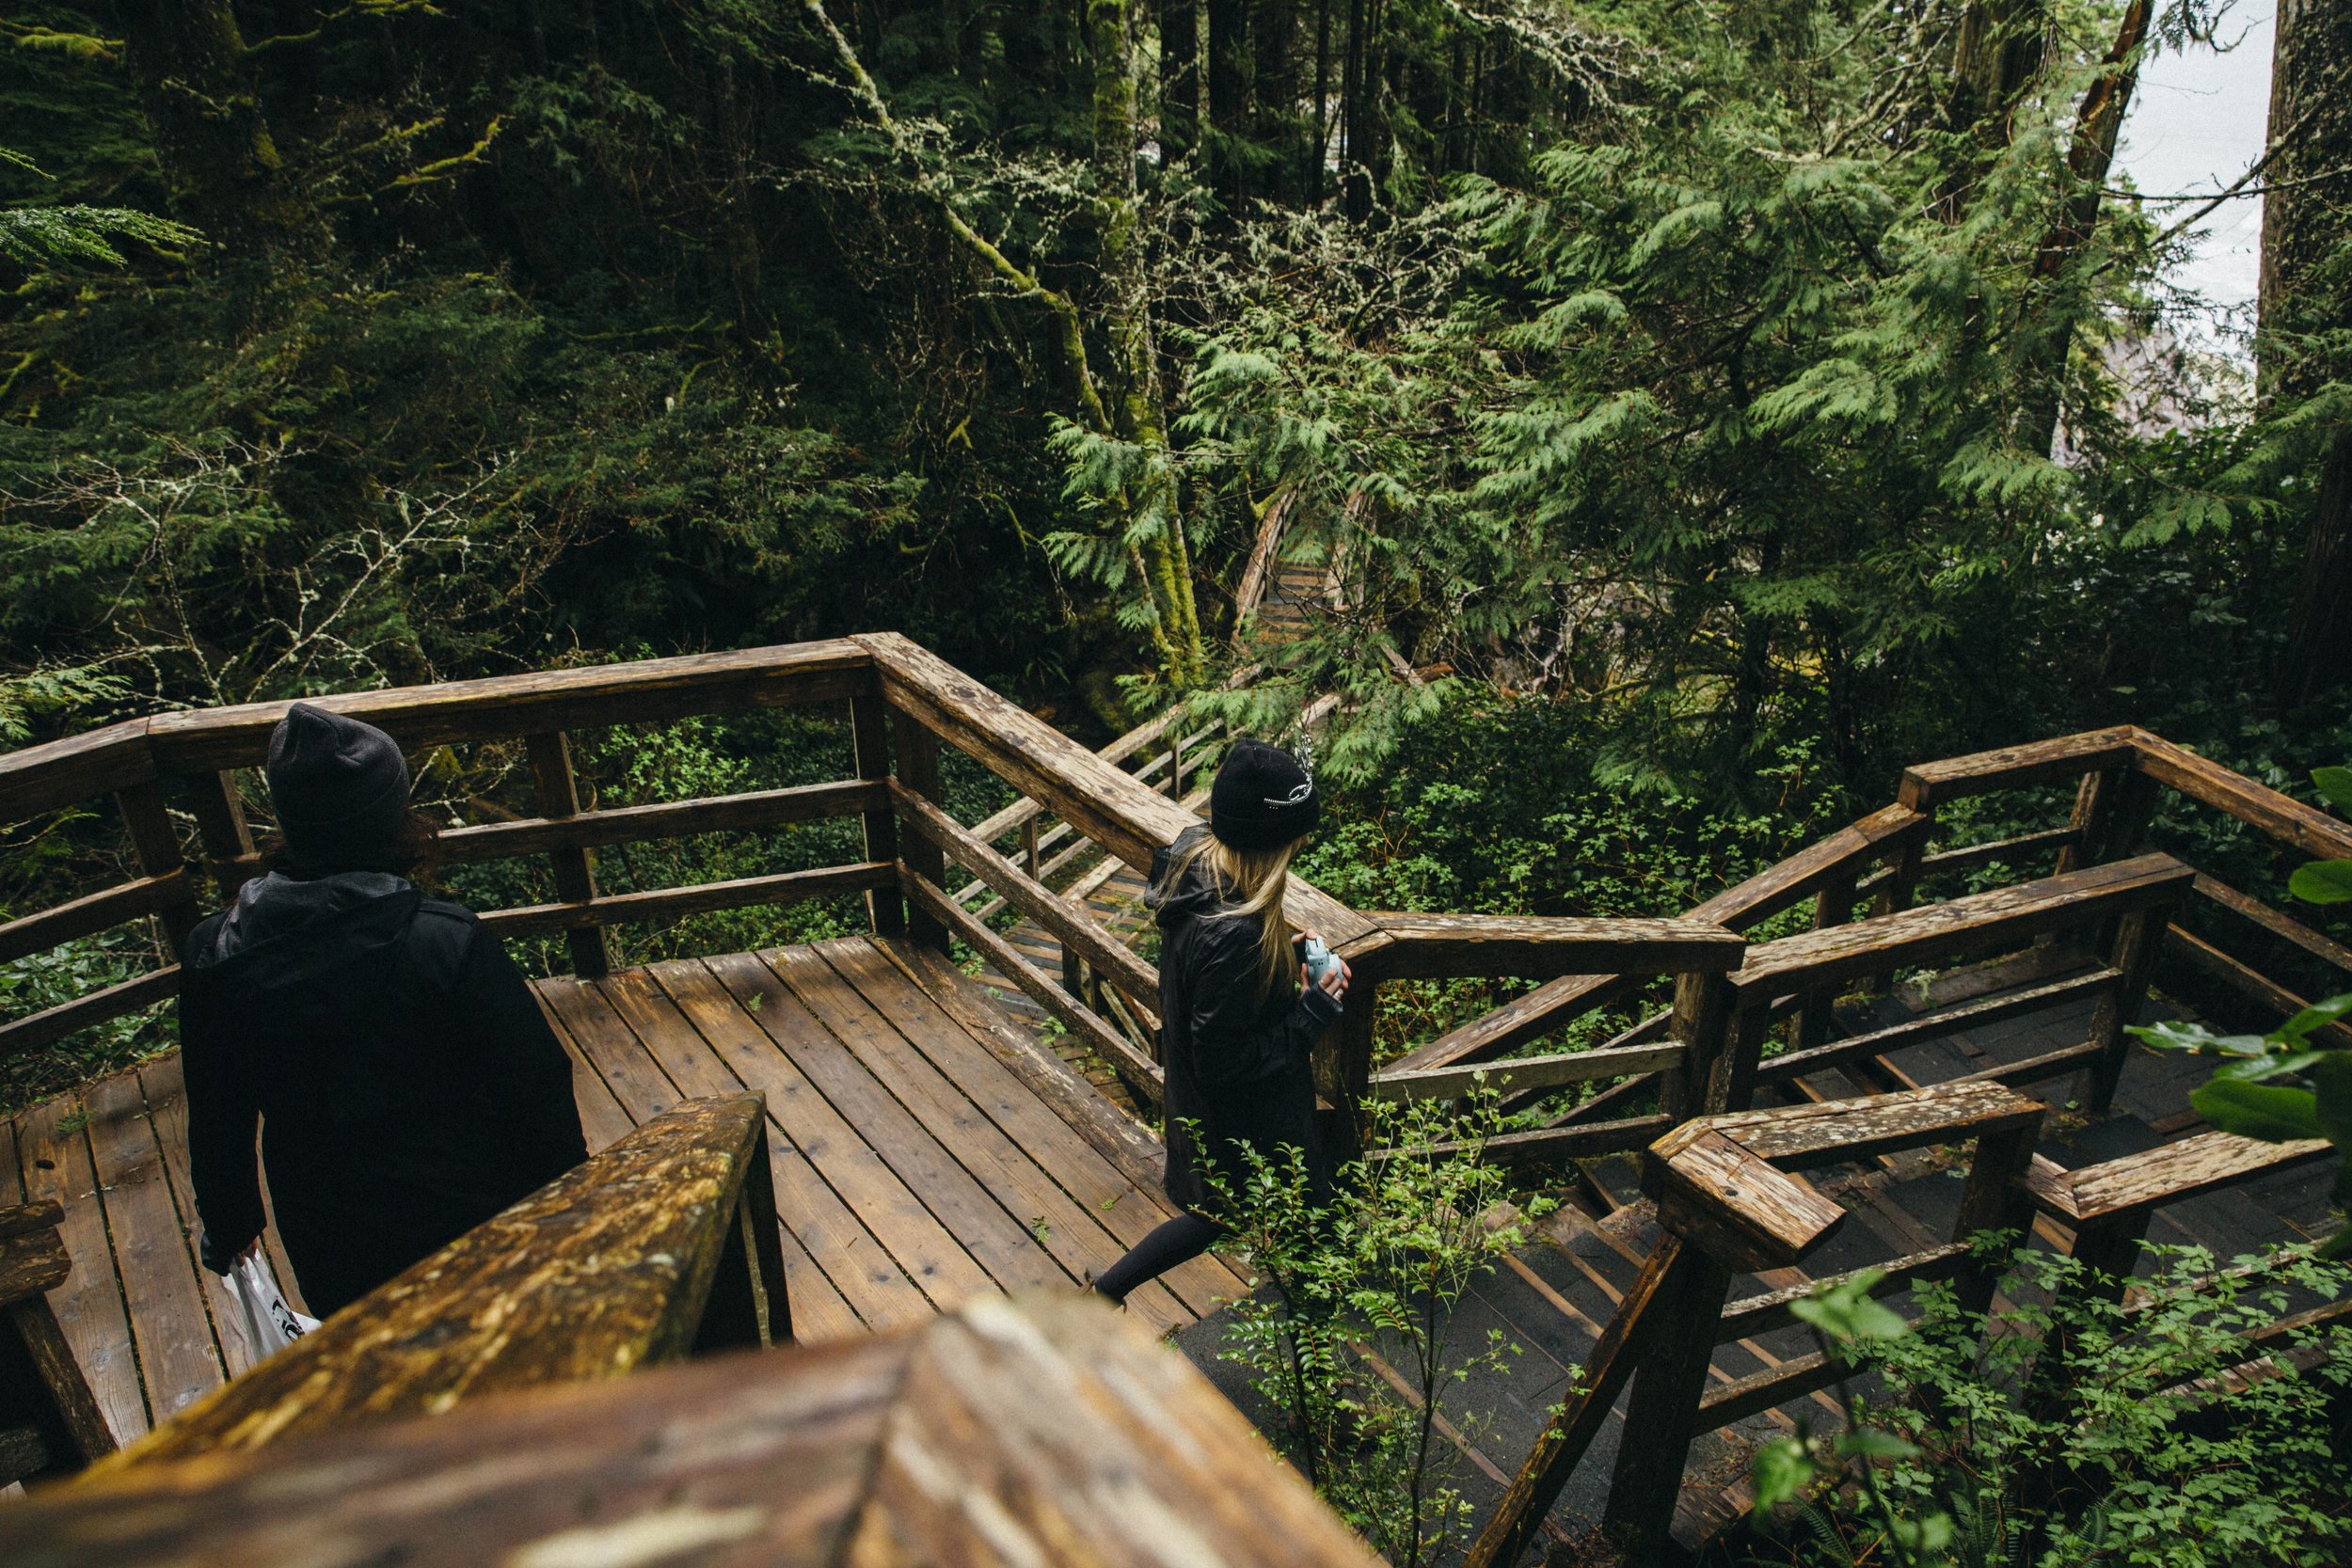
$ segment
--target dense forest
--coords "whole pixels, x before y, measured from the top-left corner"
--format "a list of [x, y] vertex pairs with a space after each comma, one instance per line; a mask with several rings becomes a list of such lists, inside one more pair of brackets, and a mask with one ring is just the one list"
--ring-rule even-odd
[[[2244, 19], [2214, 0], [1069, 0], [1053, 5], [358, 0], [20, 5], [1, 48], [0, 726], [16, 744], [139, 711], [896, 627], [1090, 736], [1253, 661], [1265, 673], [1227, 706], [1267, 732], [1321, 694], [1344, 698], [1320, 760], [1375, 826], [1321, 868], [1415, 890], [1390, 811], [1446, 818], [1445, 895], [1470, 903], [1602, 907], [1579, 856], [1473, 843], [1534, 821], [1645, 835], [1670, 868], [1724, 833], [1775, 842], [1887, 784], [1906, 760], [2131, 720], [2288, 784], [2352, 751], [2342, 689], [2352, 670], [2352, 37], [2343, 7], [2282, 6], [2268, 151], [2224, 199], [2267, 197], [2260, 332], [2216, 339], [2209, 307], [2164, 279], [2213, 207], [2132, 190], [2114, 157], [2145, 59], [2241, 46]], [[1331, 584], [1303, 626], [1271, 636], [1235, 600], [1263, 541]]]

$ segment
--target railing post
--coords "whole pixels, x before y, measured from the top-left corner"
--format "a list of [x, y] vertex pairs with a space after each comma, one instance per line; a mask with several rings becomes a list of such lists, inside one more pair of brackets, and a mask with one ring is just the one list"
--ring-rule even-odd
[[2014, 1235], [2010, 1246], [1996, 1256], [1972, 1259], [1960, 1275], [1955, 1293], [1963, 1311], [1979, 1315], [1990, 1307], [2010, 1252], [2023, 1242], [2032, 1221], [2032, 1200], [2023, 1182], [2042, 1129], [2038, 1121], [2026, 1126], [1979, 1134], [1950, 1238], [1963, 1244], [1979, 1232], [2006, 1232]]
[[[1836, 989], [1817, 986], [1804, 992], [1792, 1032], [1791, 1049], [1807, 1050], [1827, 1043], [1832, 1028]], [[1817, 894], [1814, 928], [1820, 931], [1851, 923], [1855, 895], [1855, 877], [1850, 871], [1824, 883]]]
[[236, 790], [233, 773], [225, 770], [190, 775], [187, 780], [191, 808], [209, 866], [224, 902], [233, 902], [241, 887], [260, 871], [260, 859]]
[[1683, 1045], [1685, 1053], [1681, 1065], [1663, 1073], [1661, 1083], [1661, 1111], [1678, 1121], [1727, 1108], [1735, 1075], [1732, 1058], [1742, 1032], [1736, 990], [1728, 974], [1709, 971], [1677, 974], [1670, 1037]]
[[[893, 745], [898, 780], [906, 788], [935, 804], [940, 804], [939, 740], [915, 716], [902, 709], [892, 708]], [[945, 856], [939, 847], [920, 833], [907, 835], [901, 853], [902, 862], [911, 872], [946, 893]], [[921, 945], [945, 951], [949, 943], [946, 929], [930, 911], [910, 902], [907, 911], [908, 939]]]
[[2169, 903], [2126, 914], [2116, 922], [2106, 962], [2120, 974], [2116, 981], [2099, 995], [2087, 1039], [2094, 1051], [2075, 1095], [2092, 1116], [2104, 1116], [2109, 1108], [2130, 1049], [2130, 1038], [2123, 1030], [2136, 1022], [2147, 990], [2153, 961], [2161, 950], [2173, 908]]
[[1041, 852], [1040, 844], [1039, 816], [1033, 813], [1023, 822], [1023, 847], [1028, 876], [1034, 880], [1043, 883]]
[[[553, 820], [577, 816], [580, 805], [568, 738], [563, 731], [552, 731], [527, 736], [526, 745], [541, 815]], [[564, 903], [587, 903], [596, 896], [591, 852], [584, 847], [559, 847], [548, 851], [558, 898]], [[574, 973], [583, 978], [598, 978], [610, 973], [611, 961], [605, 932], [597, 926], [566, 928], [565, 937]]]
[[1380, 997], [1379, 977], [1360, 972], [1351, 981], [1340, 1021], [1333, 1027], [1334, 1047], [1330, 1059], [1331, 1079], [1326, 1086], [1336, 1114], [1325, 1120], [1326, 1153], [1335, 1167], [1361, 1155], [1364, 1146], [1362, 1109], [1369, 1085]]
[[196, 888], [184, 874], [186, 869], [176, 834], [164, 803], [160, 782], [152, 780], [119, 790], [114, 796], [132, 841], [135, 857], [143, 874], [152, 878], [184, 873], [176, 897], [157, 912], [171, 948], [171, 961], [177, 961], [182, 945], [198, 921]]
[[[860, 779], [886, 782], [891, 772], [888, 708], [881, 694], [852, 696], [850, 705], [854, 768]], [[863, 814], [864, 853], [868, 862], [895, 863], [898, 858], [898, 817], [887, 801]], [[902, 894], [894, 885], [866, 893], [870, 929], [882, 936], [898, 936], [906, 931], [906, 915]]]
[[1684, 1243], [1674, 1260], [1653, 1307], [1647, 1355], [1634, 1371], [1624, 1428], [1603, 1519], [1604, 1532], [1630, 1562], [1650, 1563], [1664, 1556], [1732, 1271], [1700, 1245]]

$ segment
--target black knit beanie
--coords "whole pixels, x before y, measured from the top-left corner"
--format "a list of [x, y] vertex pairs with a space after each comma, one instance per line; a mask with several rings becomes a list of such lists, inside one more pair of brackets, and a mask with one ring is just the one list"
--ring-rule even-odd
[[265, 769], [272, 803], [290, 855], [306, 867], [330, 867], [370, 856], [396, 840], [408, 810], [410, 781], [405, 758], [392, 738], [373, 725], [307, 704], [295, 703], [273, 731]]
[[1320, 799], [1310, 775], [1297, 760], [1279, 747], [1246, 737], [1235, 741], [1219, 768], [1210, 795], [1210, 827], [1216, 837], [1231, 847], [1247, 850], [1272, 849], [1313, 832], [1320, 819]]

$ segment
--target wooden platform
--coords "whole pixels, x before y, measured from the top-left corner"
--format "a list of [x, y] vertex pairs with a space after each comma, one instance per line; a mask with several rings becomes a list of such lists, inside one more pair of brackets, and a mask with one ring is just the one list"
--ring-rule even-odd
[[[984, 1292], [1036, 1287], [1075, 1289], [1169, 1214], [1152, 1169], [1158, 1146], [942, 958], [863, 936], [808, 946], [662, 964], [597, 980], [550, 979], [538, 988], [574, 1058], [576, 1093], [592, 1149], [682, 1099], [758, 1089], [767, 1095], [773, 1175], [797, 1336], [813, 1342], [920, 1322]], [[130, 1439], [251, 1363], [231, 1295], [197, 1263], [181, 1064], [174, 1053], [0, 1122], [0, 1203], [58, 1197], [74, 1272], [50, 1300], [119, 1438]], [[1184, 1327], [1243, 1287], [1224, 1265], [1204, 1258], [1131, 1297], [1131, 1309], [1156, 1329]], [[293, 1280], [274, 1233], [267, 1240], [281, 1286]]]

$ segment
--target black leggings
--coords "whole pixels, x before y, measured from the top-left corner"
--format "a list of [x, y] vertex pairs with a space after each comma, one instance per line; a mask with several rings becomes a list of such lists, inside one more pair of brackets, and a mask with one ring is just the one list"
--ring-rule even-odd
[[1093, 1282], [1092, 1290], [1116, 1303], [1122, 1303], [1131, 1291], [1152, 1279], [1207, 1252], [1224, 1232], [1220, 1225], [1186, 1212], [1161, 1224]]

